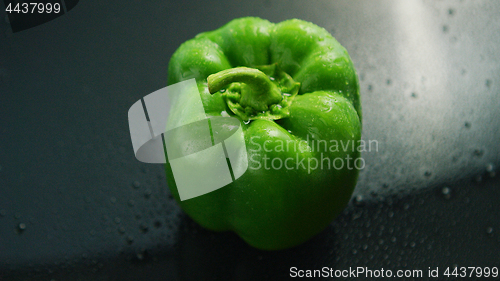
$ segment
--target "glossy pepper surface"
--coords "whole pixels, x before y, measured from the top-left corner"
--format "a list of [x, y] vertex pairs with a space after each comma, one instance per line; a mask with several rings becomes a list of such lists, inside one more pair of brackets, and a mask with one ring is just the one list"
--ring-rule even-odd
[[[184, 201], [180, 200], [171, 168], [167, 162], [166, 168], [168, 185], [174, 197], [189, 216], [203, 227], [217, 231], [234, 231], [249, 244], [260, 249], [272, 250], [289, 248], [302, 243], [321, 231], [344, 209], [353, 192], [361, 164], [359, 148], [361, 135], [361, 114], [358, 78], [352, 62], [346, 50], [324, 29], [310, 22], [294, 19], [275, 24], [263, 19], [248, 17], [233, 20], [217, 30], [202, 33], [182, 44], [173, 55], [169, 63], [168, 85], [195, 78], [207, 116], [232, 116], [241, 120], [246, 145], [249, 167], [243, 176], [226, 186], [204, 195]], [[169, 117], [190, 119], [188, 101], [183, 115]]]

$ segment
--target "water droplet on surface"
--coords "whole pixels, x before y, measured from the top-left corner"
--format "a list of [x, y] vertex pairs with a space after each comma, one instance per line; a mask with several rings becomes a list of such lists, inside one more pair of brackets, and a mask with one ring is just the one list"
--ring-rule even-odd
[[465, 128], [469, 129], [471, 127], [471, 123], [467, 122], [464, 123]]
[[133, 207], [135, 205], [135, 201], [131, 199], [128, 201], [128, 203], [129, 207]]
[[116, 203], [117, 200], [116, 197], [111, 197], [110, 200], [112, 204]]
[[116, 217], [115, 216], [114, 221], [116, 224], [120, 224], [121, 223], [121, 219], [118, 217]]
[[488, 172], [492, 172], [494, 168], [492, 163], [488, 163], [486, 166], [486, 171]]
[[364, 199], [362, 195], [358, 195], [354, 197], [353, 201], [356, 206], [362, 206], [364, 205], [364, 201], [363, 201]]
[[121, 225], [118, 229], [118, 231], [120, 234], [124, 234], [126, 231], [124, 227], [122, 226]]
[[126, 237], [126, 240], [127, 244], [131, 245], [134, 241], [134, 237], [130, 235]]
[[412, 92], [411, 95], [412, 98], [417, 98], [418, 97], [416, 93], [414, 92]]
[[17, 225], [16, 232], [19, 234], [26, 230], [26, 224], [24, 223], [20, 223]]
[[448, 11], [448, 13], [451, 17], [453, 15], [455, 11], [453, 10], [455, 9], [450, 8]]
[[483, 156], [484, 154], [484, 150], [480, 149], [475, 149], [473, 153], [473, 154], [475, 157], [479, 157], [479, 158]]
[[145, 198], [148, 199], [150, 198], [152, 193], [151, 189], [146, 189], [144, 195]]
[[138, 189], [140, 186], [141, 185], [139, 181], [134, 181], [133, 184], [132, 184], [135, 189]]
[[478, 175], [475, 177], [475, 181], [477, 182], [481, 182], [482, 180], [482, 175]]
[[441, 191], [445, 199], [449, 199], [451, 196], [451, 189], [448, 187], [443, 187]]
[[140, 223], [139, 228], [142, 233], [147, 233], [149, 229], [148, 226], [145, 225], [145, 224], [141, 224]]
[[492, 234], [493, 232], [493, 228], [491, 227], [487, 227], [486, 230], [487, 235], [488, 234]]
[[393, 82], [389, 79], [387, 79], [386, 82], [387, 85], [389, 85]]
[[145, 256], [145, 252], [144, 250], [140, 252], [139, 251], [136, 255], [136, 258], [141, 261], [142, 259], [143, 261]]

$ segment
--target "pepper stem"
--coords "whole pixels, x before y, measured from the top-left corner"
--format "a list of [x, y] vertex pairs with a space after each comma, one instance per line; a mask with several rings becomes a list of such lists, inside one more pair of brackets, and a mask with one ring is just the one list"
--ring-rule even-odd
[[211, 75], [207, 79], [209, 92], [213, 94], [232, 84], [230, 83], [238, 82], [246, 84], [251, 89], [248, 91], [242, 91], [239, 104], [244, 107], [250, 107], [258, 111], [263, 111], [268, 110], [270, 105], [277, 104], [283, 99], [280, 89], [273, 83], [265, 73], [257, 69], [244, 67], [237, 67], [235, 68], [227, 69]]

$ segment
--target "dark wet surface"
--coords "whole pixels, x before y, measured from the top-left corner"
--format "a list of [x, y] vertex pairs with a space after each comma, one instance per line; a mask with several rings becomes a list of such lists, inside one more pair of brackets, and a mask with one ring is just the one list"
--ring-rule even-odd
[[[303, 2], [298, 1], [206, 2], [184, 1], [182, 8], [171, 0], [142, 3], [117, 1], [82, 1], [67, 14], [45, 24], [17, 33], [11, 32], [1, 5], [0, 34], [0, 280], [251, 280], [280, 280], [290, 275], [290, 268], [307, 269], [365, 267], [372, 269], [422, 269], [426, 277], [428, 268], [440, 267], [441, 275], [446, 267], [496, 266], [500, 265], [500, 203], [500, 144], [500, 35], [499, 3], [492, 1], [369, 1]], [[363, 139], [378, 142], [378, 148], [362, 153], [366, 162], [351, 204], [325, 231], [302, 246], [281, 252], [264, 252], [252, 249], [233, 234], [208, 232], [187, 218], [170, 196], [162, 166], [140, 163], [134, 157], [128, 128], [127, 111], [140, 98], [166, 85], [168, 59], [180, 44], [200, 32], [217, 28], [231, 19], [249, 15], [258, 16], [276, 22], [295, 17], [314, 22], [330, 31], [349, 52], [359, 72], [363, 107]]]

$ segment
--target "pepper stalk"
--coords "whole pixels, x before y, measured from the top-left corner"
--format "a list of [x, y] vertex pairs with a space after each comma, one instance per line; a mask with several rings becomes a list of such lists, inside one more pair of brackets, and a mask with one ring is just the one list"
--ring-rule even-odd
[[300, 87], [300, 83], [296, 82], [287, 74], [279, 69], [275, 63], [274, 65], [260, 66], [255, 68], [243, 67], [238, 67], [227, 69], [211, 75], [207, 79], [209, 92], [213, 94], [224, 89], [223, 97], [231, 111], [245, 121], [260, 119], [275, 120], [284, 118], [289, 116], [289, 108]]

